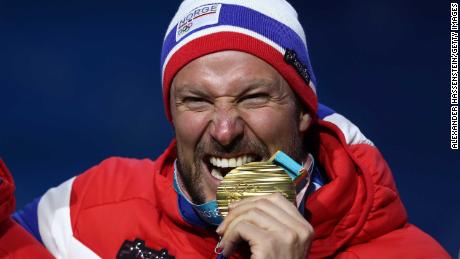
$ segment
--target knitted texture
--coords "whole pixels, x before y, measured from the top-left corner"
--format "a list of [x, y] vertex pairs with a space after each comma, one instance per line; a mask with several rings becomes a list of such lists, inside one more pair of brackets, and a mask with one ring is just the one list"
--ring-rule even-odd
[[295, 10], [289, 3], [283, 0], [225, 0], [217, 2], [210, 0], [185, 0], [180, 6], [169, 26], [164, 39], [161, 58], [162, 79], [164, 103], [167, 117], [171, 120], [169, 101], [170, 89], [172, 81], [177, 72], [191, 61], [202, 56], [219, 51], [230, 50], [242, 51], [253, 55], [265, 61], [277, 70], [285, 79], [299, 98], [314, 115], [317, 111], [316, 80], [310, 63], [305, 35]]

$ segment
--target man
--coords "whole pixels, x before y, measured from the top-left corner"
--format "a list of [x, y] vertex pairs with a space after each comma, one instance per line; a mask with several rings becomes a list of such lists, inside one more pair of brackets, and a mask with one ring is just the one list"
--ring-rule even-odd
[[[214, 1], [188, 0], [181, 4], [166, 33], [162, 53], [163, 93], [166, 113], [174, 127], [176, 138], [156, 161], [110, 158], [80, 175], [47, 192], [43, 197], [16, 215], [16, 219], [40, 240], [54, 256], [65, 258], [105, 258], [122, 257], [134, 250], [148, 258], [149, 253], [180, 258], [214, 258], [221, 255], [233, 258], [405, 258], [448, 258], [447, 253], [430, 237], [408, 222], [388, 166], [372, 143], [347, 119], [317, 102], [316, 81], [309, 60], [305, 36], [294, 9], [284, 0], [247, 1], [239, 0]], [[312, 188], [298, 208], [278, 193], [243, 200], [231, 204], [229, 213], [222, 222], [214, 212], [217, 188], [225, 175], [233, 168], [251, 161], [266, 160], [278, 150], [282, 150], [312, 172]], [[37, 211], [37, 217], [27, 217], [31, 211]]]

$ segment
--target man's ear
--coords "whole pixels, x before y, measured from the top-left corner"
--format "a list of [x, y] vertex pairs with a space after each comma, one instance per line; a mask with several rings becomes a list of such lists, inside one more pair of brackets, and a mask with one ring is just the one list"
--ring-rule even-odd
[[301, 111], [299, 115], [300, 115], [299, 122], [299, 131], [302, 133], [306, 132], [309, 127], [311, 123], [311, 116], [305, 111]]

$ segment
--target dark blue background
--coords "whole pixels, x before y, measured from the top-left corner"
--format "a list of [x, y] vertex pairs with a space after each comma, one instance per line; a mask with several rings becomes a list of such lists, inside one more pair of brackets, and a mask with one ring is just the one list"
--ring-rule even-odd
[[[16, 178], [18, 208], [51, 187], [90, 167], [108, 156], [155, 157], [166, 147], [172, 136], [171, 128], [163, 114], [159, 63], [162, 39], [170, 20], [180, 1], [118, 1], [20, 1], [0, 1], [0, 155], [7, 163]], [[450, 151], [449, 68], [450, 6], [448, 1], [293, 1], [306, 31], [313, 65], [317, 76], [320, 99], [355, 122], [362, 130], [381, 150], [391, 166], [411, 221], [435, 237], [453, 255], [458, 255], [460, 227], [459, 186], [460, 152]]]

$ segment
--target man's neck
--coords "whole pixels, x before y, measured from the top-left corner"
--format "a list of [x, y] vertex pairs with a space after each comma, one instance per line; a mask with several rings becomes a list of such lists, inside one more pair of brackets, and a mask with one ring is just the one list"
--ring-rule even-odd
[[192, 201], [191, 196], [189, 194], [187, 189], [183, 183], [183, 179], [182, 178], [181, 173], [178, 168], [179, 167], [175, 166], [176, 173], [177, 177], [176, 175], [177, 184], [182, 194], [183, 195], [184, 195], [187, 200]]

